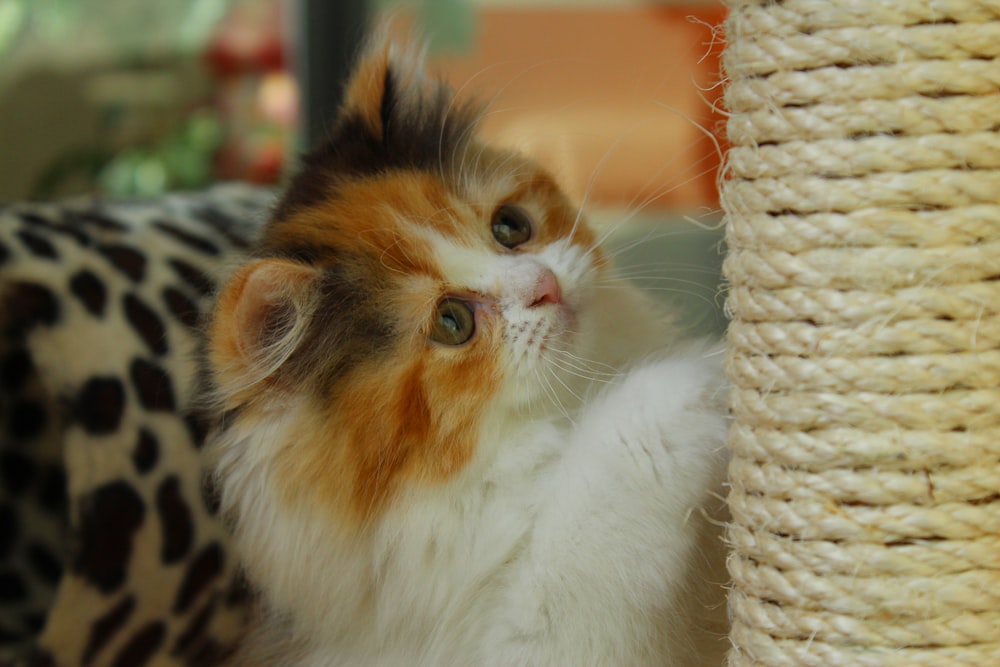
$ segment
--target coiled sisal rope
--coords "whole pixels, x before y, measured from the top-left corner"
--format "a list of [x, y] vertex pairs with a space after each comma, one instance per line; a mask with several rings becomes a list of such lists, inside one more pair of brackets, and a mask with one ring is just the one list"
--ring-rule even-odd
[[730, 0], [724, 67], [729, 81], [725, 99], [731, 148], [722, 194], [727, 220], [730, 328], [728, 369], [734, 386], [731, 481], [731, 666], [1000, 666], [1000, 133], [1000, 0]]

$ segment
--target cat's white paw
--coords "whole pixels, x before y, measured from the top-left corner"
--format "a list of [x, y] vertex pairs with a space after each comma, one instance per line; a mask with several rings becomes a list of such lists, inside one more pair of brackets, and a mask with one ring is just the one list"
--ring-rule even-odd
[[[599, 450], [626, 465], [631, 461], [657, 475], [681, 475], [702, 480], [720, 466], [726, 427], [724, 385], [719, 355], [707, 351], [692, 354], [655, 360], [634, 369], [590, 406], [577, 428], [577, 443], [583, 450]], [[601, 456], [595, 451], [590, 454]]]

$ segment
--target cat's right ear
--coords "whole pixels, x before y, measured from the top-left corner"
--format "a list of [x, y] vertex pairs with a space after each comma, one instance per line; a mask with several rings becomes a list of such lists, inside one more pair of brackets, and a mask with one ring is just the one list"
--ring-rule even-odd
[[262, 259], [253, 261], [239, 268], [228, 281], [218, 298], [209, 331], [209, 359], [215, 371], [215, 376], [222, 393], [232, 397], [263, 382], [276, 380], [284, 364], [300, 346], [314, 307], [315, 284], [319, 274], [315, 268], [285, 259]]

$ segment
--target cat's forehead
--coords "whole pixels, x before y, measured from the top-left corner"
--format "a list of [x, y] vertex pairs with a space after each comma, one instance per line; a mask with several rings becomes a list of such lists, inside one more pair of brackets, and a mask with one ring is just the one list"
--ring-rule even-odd
[[366, 178], [340, 182], [326, 197], [273, 224], [268, 231], [264, 245], [270, 249], [308, 258], [333, 259], [347, 255], [355, 256], [376, 255], [403, 270], [422, 270], [427, 268], [421, 256], [431, 251], [430, 245], [441, 239], [464, 246], [480, 246], [491, 241], [490, 218], [500, 205], [509, 204], [519, 205], [537, 222], [537, 243], [552, 242], [573, 232], [576, 216], [549, 175], [526, 162], [499, 157], [484, 160], [481, 156], [453, 173], [432, 174], [420, 171], [400, 170]]

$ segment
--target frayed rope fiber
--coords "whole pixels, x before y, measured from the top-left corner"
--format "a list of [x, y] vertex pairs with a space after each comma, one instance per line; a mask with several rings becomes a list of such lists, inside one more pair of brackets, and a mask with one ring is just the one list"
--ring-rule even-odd
[[732, 629], [729, 667], [898, 667], [1000, 665], [1000, 132], [1000, 0], [730, 0], [724, 60], [730, 150], [722, 186], [729, 252], [724, 268], [729, 287], [728, 371], [732, 384], [730, 568]]

